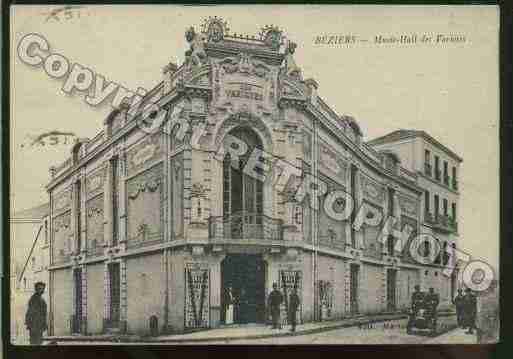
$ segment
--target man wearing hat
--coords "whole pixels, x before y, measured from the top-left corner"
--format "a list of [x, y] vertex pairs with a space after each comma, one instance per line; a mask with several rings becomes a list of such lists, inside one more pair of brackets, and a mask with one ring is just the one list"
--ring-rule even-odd
[[280, 316], [280, 306], [283, 301], [283, 296], [278, 289], [277, 283], [273, 283], [273, 289], [269, 295], [268, 300], [268, 306], [270, 310], [272, 318], [272, 328], [277, 330], [277, 328], [281, 329]]
[[425, 294], [426, 293], [421, 292], [420, 289], [420, 285], [415, 285], [414, 288], [414, 292], [412, 293], [411, 302], [411, 307], [414, 314], [416, 314], [420, 306], [424, 302]]
[[463, 314], [463, 300], [464, 296], [462, 292], [462, 291], [461, 287], [457, 292], [458, 293], [456, 297], [454, 297], [452, 301], [456, 308], [457, 322], [458, 326], [460, 327], [464, 327]]
[[45, 285], [42, 281], [35, 283], [35, 292], [29, 300], [28, 307], [25, 318], [25, 324], [30, 334], [30, 345], [41, 345], [43, 332], [47, 329], [47, 305], [42, 296], [45, 289]]
[[477, 312], [477, 301], [476, 297], [472, 292], [470, 288], [465, 288], [465, 295], [463, 298], [463, 302], [464, 318], [465, 318], [464, 322], [465, 327], [468, 327], [466, 334], [473, 334], [473, 329], [476, 329], [475, 324]]

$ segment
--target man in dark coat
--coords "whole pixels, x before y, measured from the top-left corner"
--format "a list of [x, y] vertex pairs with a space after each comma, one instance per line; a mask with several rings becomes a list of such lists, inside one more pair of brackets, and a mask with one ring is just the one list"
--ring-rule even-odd
[[468, 327], [466, 334], [473, 334], [473, 329], [476, 329], [475, 324], [477, 312], [477, 301], [476, 296], [472, 292], [470, 288], [466, 288], [465, 293], [465, 297], [464, 295], [463, 299], [464, 323], [465, 327]]
[[414, 290], [411, 297], [411, 307], [414, 314], [416, 314], [418, 310], [424, 301], [425, 295], [425, 293], [420, 291], [420, 287], [419, 285], [415, 285]]
[[434, 288], [431, 287], [425, 298], [425, 302], [428, 309], [436, 319], [437, 312], [437, 308], [439, 304], [440, 300], [438, 294], [434, 292]]
[[41, 345], [43, 332], [47, 329], [47, 307], [46, 303], [42, 297], [45, 289], [45, 285], [42, 281], [35, 284], [35, 292], [32, 296], [29, 301], [25, 319], [25, 324], [30, 334], [30, 345]]
[[281, 329], [280, 316], [280, 306], [283, 301], [283, 297], [278, 288], [277, 284], [275, 282], [273, 285], [273, 289], [269, 295], [268, 300], [268, 307], [270, 310], [272, 318], [272, 328], [274, 329], [278, 328]]
[[457, 322], [458, 326], [464, 328], [463, 311], [463, 301], [464, 297], [462, 291], [462, 289], [458, 289], [458, 293], [457, 295], [452, 301], [456, 308], [457, 320]]
[[289, 297], [289, 311], [288, 316], [289, 322], [291, 326], [291, 332], [295, 332], [296, 326], [296, 322], [297, 318], [296, 317], [297, 309], [299, 308], [300, 302], [299, 296], [298, 296], [296, 287], [295, 287]]

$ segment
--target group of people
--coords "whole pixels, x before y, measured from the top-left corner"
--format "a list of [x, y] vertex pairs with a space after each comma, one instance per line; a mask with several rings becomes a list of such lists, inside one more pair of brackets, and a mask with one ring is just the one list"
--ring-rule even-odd
[[466, 288], [464, 295], [462, 289], [458, 289], [458, 293], [454, 299], [453, 298], [453, 303], [456, 307], [457, 320], [458, 326], [464, 329], [467, 329], [467, 334], [473, 334], [476, 328], [477, 302], [477, 298], [472, 292], [470, 288]]
[[422, 292], [420, 290], [420, 286], [415, 284], [414, 290], [411, 301], [412, 305], [412, 309], [414, 313], [417, 313], [418, 309], [423, 308], [427, 309], [436, 319], [437, 312], [437, 308], [439, 304], [440, 300], [438, 294], [434, 292], [434, 288], [430, 287], [428, 293]]
[[[225, 306], [225, 324], [244, 323], [244, 319], [245, 305], [247, 305], [247, 299], [243, 288], [240, 292], [236, 292], [229, 286], [226, 291], [224, 300]], [[272, 325], [272, 329], [281, 329], [280, 307], [285, 299], [283, 294], [279, 291], [277, 283], [273, 283], [273, 289], [267, 298], [267, 310], [271, 317]], [[287, 316], [288, 322], [291, 326], [291, 331], [295, 331], [297, 322], [296, 313], [300, 304], [300, 300], [295, 287], [288, 296], [288, 311]]]
[[[273, 289], [268, 297], [268, 308], [269, 308], [272, 320], [272, 329], [281, 329], [280, 307], [284, 299], [284, 297], [278, 289], [277, 283], [273, 283]], [[300, 299], [297, 293], [297, 289], [293, 288], [288, 298], [288, 312], [287, 314], [291, 332], [295, 332], [297, 321], [296, 314], [300, 304]]]
[[239, 292], [234, 291], [230, 286], [226, 289], [224, 301], [225, 305], [225, 324], [233, 324], [234, 322], [241, 323], [246, 323], [245, 313], [249, 304], [249, 300], [243, 287]]
[[[466, 288], [464, 295], [462, 289], [458, 289], [458, 295], [451, 301], [456, 307], [457, 320], [458, 326], [464, 329], [468, 329], [466, 333], [469, 334], [473, 334], [476, 328], [477, 302], [476, 296], [472, 292], [471, 288]], [[413, 312], [417, 313], [419, 308], [424, 308], [430, 312], [436, 319], [437, 315], [437, 309], [439, 302], [439, 295], [435, 293], [433, 288], [429, 288], [429, 293], [420, 292], [420, 286], [416, 284], [415, 289], [412, 295], [411, 303]]]

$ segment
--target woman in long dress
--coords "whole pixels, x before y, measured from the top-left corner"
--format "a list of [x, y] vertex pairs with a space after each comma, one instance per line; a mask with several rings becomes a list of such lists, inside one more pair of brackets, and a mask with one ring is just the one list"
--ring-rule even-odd
[[234, 311], [233, 296], [232, 291], [230, 287], [228, 287], [226, 295], [226, 307], [225, 320], [225, 324], [233, 324], [234, 320]]

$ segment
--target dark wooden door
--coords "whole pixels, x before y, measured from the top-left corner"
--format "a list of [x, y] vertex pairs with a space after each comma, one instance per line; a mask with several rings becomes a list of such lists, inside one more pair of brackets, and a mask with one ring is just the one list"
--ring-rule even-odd
[[350, 270], [350, 310], [351, 314], [357, 314], [359, 311], [358, 304], [359, 279], [358, 281], [359, 275], [359, 266], [357, 265], [351, 265]]
[[387, 310], [390, 311], [395, 311], [396, 309], [396, 289], [397, 271], [393, 269], [388, 269], [387, 272]]
[[109, 265], [110, 289], [110, 327], [118, 327], [120, 318], [120, 267], [118, 263], [114, 263]]

